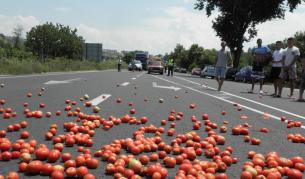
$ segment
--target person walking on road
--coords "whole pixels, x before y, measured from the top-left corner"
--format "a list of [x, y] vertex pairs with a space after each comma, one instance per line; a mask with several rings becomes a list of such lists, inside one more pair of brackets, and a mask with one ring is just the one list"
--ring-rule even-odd
[[135, 70], [135, 59], [132, 59], [131, 62], [132, 72], [136, 71]]
[[167, 69], [167, 61], [165, 61], [164, 64], [164, 72], [166, 75]]
[[299, 97], [297, 101], [298, 102], [305, 102], [305, 98], [304, 100], [303, 95], [305, 87], [305, 58], [304, 58], [300, 61], [302, 61], [302, 72], [301, 83], [299, 93]]
[[290, 95], [289, 93], [288, 97], [292, 98], [294, 94], [294, 90], [295, 80], [297, 78], [296, 71], [296, 62], [300, 55], [300, 53], [299, 48], [295, 47], [294, 44], [294, 40], [291, 36], [291, 38], [288, 38], [288, 46], [285, 50], [283, 54], [282, 67], [281, 73], [280, 76], [281, 79], [280, 84], [279, 93], [278, 97], [281, 97], [283, 87], [284, 83], [285, 80], [289, 79], [290, 91]]
[[170, 58], [167, 63], [167, 64], [168, 75], [166, 76], [173, 76], [174, 64], [174, 60], [171, 58]]
[[118, 72], [122, 71], [121, 70], [122, 61], [119, 57], [118, 64]]
[[274, 94], [273, 94], [270, 96], [277, 97], [279, 96], [278, 91], [279, 93], [279, 87], [280, 77], [279, 77], [281, 72], [282, 66], [283, 52], [284, 50], [282, 49], [283, 45], [281, 41], [277, 41], [276, 44], [276, 49], [273, 53], [273, 58], [271, 72], [270, 77], [274, 84]]
[[269, 59], [271, 56], [271, 51], [268, 47], [264, 46], [262, 46], [262, 40], [258, 38], [257, 43], [258, 46], [252, 49], [253, 64], [252, 65], [252, 72], [251, 76], [252, 80], [252, 87], [249, 93], [253, 93], [256, 81], [259, 80], [260, 84], [260, 89], [259, 93], [262, 94], [264, 93], [262, 87], [263, 89], [264, 77], [265, 79], [264, 72], [264, 65], [265, 61]]
[[226, 42], [222, 41], [224, 42], [221, 42], [221, 50], [218, 51], [217, 54], [215, 68], [215, 78], [218, 83], [218, 91], [221, 91], [222, 86], [226, 75], [227, 65], [228, 65], [228, 61], [230, 61], [230, 67], [232, 67], [232, 59], [230, 51], [227, 49], [226, 48]]

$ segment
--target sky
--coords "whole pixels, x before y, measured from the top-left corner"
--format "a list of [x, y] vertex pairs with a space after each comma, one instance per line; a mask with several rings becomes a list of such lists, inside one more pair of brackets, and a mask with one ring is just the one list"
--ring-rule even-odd
[[[86, 42], [103, 43], [104, 49], [129, 50], [143, 50], [148, 51], [152, 54], [164, 54], [173, 50], [178, 42], [187, 48], [195, 42], [207, 49], [214, 48], [219, 48], [220, 40], [212, 28], [212, 21], [216, 16], [207, 17], [204, 11], [199, 11], [194, 9], [194, 4], [196, 0], [87, 0], [1, 0], [0, 13], [0, 33], [7, 35], [12, 35], [12, 31], [18, 24], [23, 26], [25, 31], [29, 31], [34, 26], [48, 22], [60, 23], [77, 29], [79, 34], [85, 38]], [[286, 12], [286, 19], [278, 19], [258, 25], [258, 37], [263, 38], [263, 43], [268, 44], [285, 38], [291, 36], [298, 31], [305, 31], [305, 5], [303, 4], [293, 13]], [[254, 39], [250, 42], [244, 44], [244, 49], [254, 46], [256, 40]]]

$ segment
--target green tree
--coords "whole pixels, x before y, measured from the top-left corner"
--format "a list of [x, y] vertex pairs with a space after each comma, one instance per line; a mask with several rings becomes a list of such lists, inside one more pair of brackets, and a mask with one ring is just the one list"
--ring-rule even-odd
[[40, 56], [41, 59], [44, 59], [46, 57], [53, 57], [51, 58], [60, 57], [66, 57], [72, 59], [76, 58], [80, 59], [82, 55], [83, 45], [84, 41], [82, 37], [77, 35], [77, 29], [72, 29], [68, 26], [64, 26], [60, 24], [45, 23], [45, 24], [34, 27], [27, 33], [25, 45], [33, 54]]
[[124, 55], [122, 60], [128, 64], [130, 63], [132, 59], [135, 59], [135, 52], [131, 51], [133, 52], [128, 52], [124, 54], [126, 55]]
[[173, 58], [175, 61], [176, 66], [180, 66], [180, 67], [188, 69], [188, 68], [190, 64], [188, 61], [188, 53], [186, 49], [180, 44], [177, 44], [173, 52], [170, 53], [169, 58]]
[[299, 48], [301, 54], [300, 55], [301, 58], [304, 58], [305, 56], [305, 31], [301, 32], [297, 32], [294, 36], [295, 46]]
[[257, 35], [257, 31], [256, 26], [261, 23], [271, 20], [275, 18], [284, 18], [288, 5], [290, 11], [292, 12], [303, 0], [238, 0], [197, 0], [195, 5], [195, 9], [202, 10], [206, 11], [207, 16], [211, 16], [213, 11], [217, 10], [219, 15], [213, 22], [213, 28], [221, 39], [222, 40], [226, 41], [232, 52], [234, 56], [234, 67], [238, 67], [240, 58], [242, 51], [243, 47], [243, 43], [249, 41]]
[[[202, 60], [204, 56], [204, 48], [199, 46], [198, 44], [193, 44], [188, 51], [188, 62], [189, 64], [193, 64], [194, 63], [198, 65]], [[200, 64], [199, 68], [201, 66]]]
[[13, 34], [14, 34], [13, 38], [13, 42], [14, 48], [19, 49], [21, 49], [21, 37], [24, 29], [19, 23], [15, 29], [14, 27]]

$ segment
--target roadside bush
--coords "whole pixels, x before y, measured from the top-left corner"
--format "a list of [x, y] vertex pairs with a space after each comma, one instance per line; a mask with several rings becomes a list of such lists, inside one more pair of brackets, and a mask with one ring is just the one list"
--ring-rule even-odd
[[[40, 61], [36, 59], [32, 58], [28, 58], [20, 60], [18, 57], [12, 58], [8, 58], [0, 57], [0, 74], [13, 74], [11, 75], [24, 74], [40, 73], [51, 72], [60, 72], [77, 71], [100, 70], [113, 69], [117, 69], [117, 60], [109, 60], [100, 62], [92, 61], [86, 61], [66, 59], [65, 58], [45, 59], [44, 61]], [[127, 68], [127, 64], [123, 63], [122, 68]]]

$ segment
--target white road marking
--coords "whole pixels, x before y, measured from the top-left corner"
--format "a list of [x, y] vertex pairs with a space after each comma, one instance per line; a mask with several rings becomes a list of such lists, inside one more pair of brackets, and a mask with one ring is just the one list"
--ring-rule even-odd
[[[228, 103], [231, 104], [236, 104], [236, 102], [231, 101], [214, 95], [201, 91], [198, 90], [181, 84], [171, 81], [164, 79], [160, 77], [155, 76], [151, 76], [161, 80], [166, 81], [170, 83], [174, 84], [178, 86], [183, 87], [196, 92], [212, 97]], [[251, 107], [250, 107], [240, 104], [239, 106], [250, 111], [263, 115], [266, 115], [266, 112], [261, 111], [253, 108]], [[281, 121], [281, 118], [277, 116], [270, 114], [268, 114], [268, 117], [275, 119], [279, 121]], [[305, 126], [301, 126], [301, 128], [305, 129]]]
[[121, 86], [127, 86], [131, 83], [127, 82], [125, 82], [120, 85]]
[[91, 102], [93, 106], [95, 106], [103, 102], [112, 96], [109, 94], [103, 94], [99, 96], [90, 101]]
[[[249, 99], [239, 96], [223, 91], [221, 92], [224, 94], [229, 95], [246, 101], [254, 103], [258, 105], [263, 106], [267, 108], [268, 108], [284, 113], [298, 118], [305, 119], [305, 116], [302, 116], [285, 110], [281, 109], [268, 105], [262, 103]], [[194, 84], [200, 85], [202, 85], [198, 83], [190, 80], [179, 77], [175, 77], [182, 80], [187, 81]], [[208, 88], [215, 90], [217, 89], [210, 87], [209, 87]]]
[[83, 79], [79, 78], [74, 78], [76, 79], [72, 79], [59, 81], [52, 80], [44, 83], [46, 85], [60, 84], [64, 84], [71, 83], [75, 81], [79, 81]]
[[130, 79], [135, 80], [143, 75], [145, 73], [142, 73], [140, 74], [135, 77], [134, 77]]
[[156, 84], [158, 83], [154, 82], [152, 84], [154, 88], [170, 89], [175, 91], [179, 91], [181, 88], [176, 87], [172, 86], [160, 86]]

